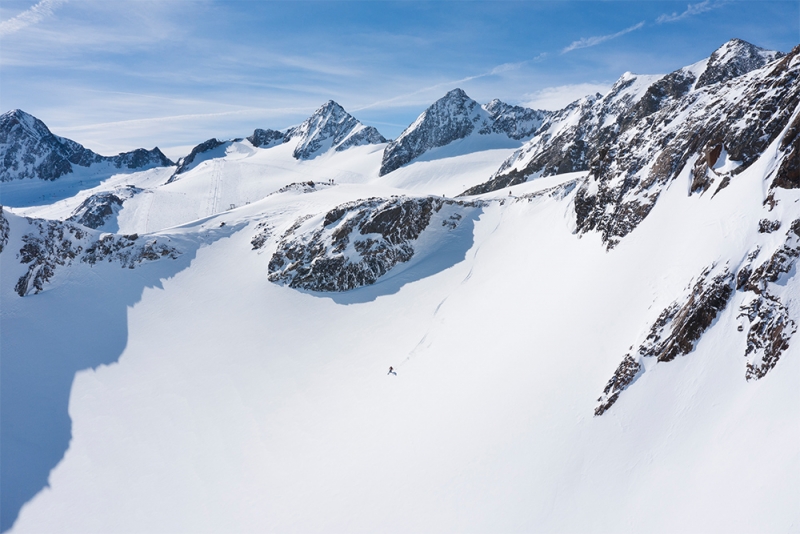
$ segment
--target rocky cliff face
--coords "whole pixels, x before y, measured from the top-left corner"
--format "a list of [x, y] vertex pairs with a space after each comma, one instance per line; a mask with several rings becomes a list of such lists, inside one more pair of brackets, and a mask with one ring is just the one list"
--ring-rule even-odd
[[[389, 199], [376, 198], [343, 204], [320, 216], [299, 218], [281, 237], [269, 265], [269, 280], [291, 287], [315, 291], [344, 291], [371, 284], [398, 264], [407, 262], [415, 255], [415, 243], [424, 231], [434, 226], [444, 231], [455, 229], [463, 219], [465, 211], [480, 208], [480, 203], [460, 202], [437, 197], [410, 198], [406, 197], [396, 197]], [[264, 229], [253, 240], [254, 249], [260, 248], [264, 243]]]
[[[630, 159], [623, 172], [627, 177], [641, 171], [647, 162], [658, 157], [661, 146], [680, 130], [688, 138], [699, 123], [716, 123], [723, 129], [727, 119], [720, 113], [711, 117], [699, 117], [697, 111], [689, 122], [684, 111], [695, 101], [697, 109], [708, 104], [710, 112], [715, 101], [727, 94], [733, 101], [736, 89], [726, 84], [781, 57], [780, 53], [762, 49], [735, 38], [721, 47], [707, 59], [664, 76], [644, 76], [627, 73], [618, 80], [607, 95], [584, 98], [547, 118], [533, 139], [507, 160], [489, 181], [464, 192], [469, 195], [478, 194], [525, 182], [532, 178], [574, 171], [592, 170], [606, 162], [612, 147], [625, 147], [614, 154], [629, 154], [627, 143], [638, 134], [652, 135], [655, 127], [663, 130], [660, 143], [652, 143], [648, 153]], [[665, 162], [658, 171], [663, 175], [666, 166], [673, 167]], [[741, 111], [747, 106], [734, 103]]]
[[483, 107], [473, 100], [462, 89], [453, 89], [426, 110], [395, 140], [390, 143], [385, 149], [379, 175], [385, 175], [408, 163], [431, 149], [444, 146], [454, 141], [465, 138], [473, 134], [484, 135], [495, 133], [503, 134], [513, 139], [520, 139], [530, 136], [538, 129], [549, 112], [508, 105], [498, 100], [494, 100]]
[[88, 167], [97, 163], [106, 163], [118, 169], [141, 170], [154, 167], [175, 165], [157, 148], [150, 150], [140, 149], [109, 157], [101, 156], [73, 141], [52, 134], [43, 122], [21, 110], [12, 110], [0, 116], [0, 159], [3, 163], [0, 167], [0, 181], [34, 178], [45, 180], [54, 180], [72, 172], [75, 166]]
[[123, 205], [124, 201], [131, 198], [142, 190], [133, 186], [118, 187], [115, 191], [102, 192], [92, 195], [85, 200], [76, 208], [71, 216], [67, 220], [71, 222], [75, 222], [92, 229], [98, 229], [105, 225], [111, 218], [118, 214]]
[[[68, 266], [75, 260], [92, 265], [101, 262], [118, 263], [121, 267], [134, 268], [144, 261], [151, 261], [163, 258], [176, 259], [181, 253], [176, 249], [157, 237], [141, 238], [137, 235], [120, 235], [98, 232], [79, 225], [67, 222], [39, 219], [26, 219], [29, 227], [21, 237], [23, 245], [16, 255], [20, 263], [27, 266], [27, 271], [20, 277], [15, 285], [15, 290], [21, 297], [41, 292], [54, 276], [58, 268]], [[5, 254], [12, 253], [6, 249]]]

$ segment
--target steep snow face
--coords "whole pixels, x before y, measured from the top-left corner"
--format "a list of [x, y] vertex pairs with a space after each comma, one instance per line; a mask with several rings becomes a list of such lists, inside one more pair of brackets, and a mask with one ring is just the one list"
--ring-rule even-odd
[[140, 170], [160, 166], [170, 166], [174, 164], [157, 148], [151, 150], [139, 149], [110, 157], [101, 156], [73, 141], [53, 135], [43, 122], [21, 110], [12, 110], [0, 116], [0, 159], [2, 163], [0, 170], [0, 183], [20, 179], [35, 178], [52, 181], [72, 172], [74, 166], [87, 167], [101, 163], [109, 164], [117, 169]]
[[447, 145], [455, 141], [473, 135], [487, 136], [491, 134], [501, 134], [511, 139], [518, 140], [531, 135], [538, 129], [548, 112], [508, 105], [498, 100], [494, 100], [485, 106], [481, 106], [460, 89], [454, 89], [433, 104], [426, 110], [395, 140], [385, 148], [380, 174], [385, 175], [408, 163], [429, 150]]
[[297, 159], [312, 159], [317, 156], [332, 149], [339, 151], [356, 146], [385, 143], [386, 139], [373, 127], [365, 126], [347, 112], [337, 103], [331, 100], [327, 102], [322, 106], [310, 117], [300, 125], [289, 130], [286, 134], [287, 143], [296, 140], [293, 156]]
[[735, 38], [725, 44], [706, 59], [663, 76], [645, 76], [626, 73], [618, 80], [607, 95], [589, 100], [583, 99], [552, 115], [529, 142], [507, 160], [489, 181], [465, 192], [465, 194], [478, 194], [517, 184], [536, 177], [589, 169], [589, 163], [597, 157], [601, 148], [618, 139], [627, 131], [645, 127], [653, 114], [674, 104], [704, 86], [713, 86], [765, 66], [767, 62], [783, 56], [779, 52], [767, 51]]

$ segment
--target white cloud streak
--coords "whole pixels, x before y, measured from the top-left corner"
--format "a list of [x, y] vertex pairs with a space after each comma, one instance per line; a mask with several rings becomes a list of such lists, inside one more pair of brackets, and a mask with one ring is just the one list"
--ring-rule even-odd
[[659, 24], [678, 21], [686, 18], [692, 16], [707, 12], [723, 5], [725, 2], [713, 2], [710, 0], [706, 0], [696, 4], [689, 4], [686, 10], [681, 13], [674, 12], [671, 14], [663, 14], [656, 19], [656, 23]]
[[52, 15], [55, 8], [66, 2], [66, 0], [42, 0], [30, 8], [14, 17], [5, 21], [0, 22], [0, 36], [5, 36], [16, 32], [26, 27], [37, 23], [46, 17]]
[[613, 34], [583, 38], [573, 42], [562, 50], [562, 54], [578, 49], [592, 47], [634, 31], [640, 29], [646, 24], [642, 21], [637, 24]]
[[611, 84], [607, 83], [579, 83], [545, 88], [525, 95], [521, 105], [528, 108], [549, 110], [554, 111], [562, 109], [571, 103], [585, 96], [597, 93], [605, 94], [611, 89]]

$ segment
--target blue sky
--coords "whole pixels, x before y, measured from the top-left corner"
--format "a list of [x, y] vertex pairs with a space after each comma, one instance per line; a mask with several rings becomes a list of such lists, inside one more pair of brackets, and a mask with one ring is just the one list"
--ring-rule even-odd
[[729, 38], [738, 37], [766, 48], [787, 51], [800, 42], [800, 1], [599, 1], [311, 2], [148, 0], [4, 0], [0, 7], [0, 111], [20, 108], [42, 119], [57, 134], [69, 137], [103, 154], [157, 145], [172, 155], [208, 138], [246, 136], [256, 127], [281, 129], [300, 122], [325, 101], [333, 98], [363, 122], [377, 127], [387, 137], [395, 137], [426, 107], [449, 90], [459, 86], [481, 103], [497, 97], [507, 102], [555, 109], [584, 94], [605, 91], [623, 72], [666, 73], [706, 57]]

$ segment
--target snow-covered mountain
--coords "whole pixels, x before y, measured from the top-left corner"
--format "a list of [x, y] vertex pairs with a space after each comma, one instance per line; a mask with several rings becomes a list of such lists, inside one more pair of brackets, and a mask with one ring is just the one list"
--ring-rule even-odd
[[460, 90], [450, 91], [390, 144], [329, 101], [300, 126], [283, 132], [258, 129], [247, 139], [205, 141], [174, 166], [108, 175], [55, 202], [16, 192], [19, 205], [0, 208], [0, 529], [15, 532], [282, 532], [286, 531], [791, 532], [799, 523], [800, 300], [800, 46], [783, 56], [734, 39], [703, 60], [664, 76], [624, 74], [607, 95], [590, 95], [552, 114], [492, 102], [482, 107]]
[[351, 147], [386, 143], [386, 139], [373, 127], [363, 125], [334, 101], [330, 100], [317, 109], [309, 118], [300, 125], [289, 130], [286, 135], [287, 142], [296, 142], [293, 155], [297, 159], [311, 159], [331, 149], [341, 151]]
[[104, 163], [116, 169], [141, 170], [161, 166], [170, 166], [174, 165], [157, 147], [151, 150], [139, 149], [109, 157], [101, 156], [71, 140], [54, 135], [42, 121], [18, 109], [0, 115], [0, 159], [2, 163], [0, 170], [0, 182], [23, 179], [55, 180], [74, 171], [74, 166], [89, 167], [95, 164]]
[[[733, 39], [720, 47], [708, 58], [690, 66], [679, 69], [665, 76], [644, 76], [625, 73], [614, 85], [608, 94], [584, 98], [549, 116], [534, 138], [508, 159], [488, 182], [468, 190], [465, 194], [477, 194], [521, 183], [532, 178], [589, 169], [590, 162], [611, 144], [624, 137], [628, 131], [639, 131], [654, 123], [654, 114], [661, 111], [661, 117], [670, 122], [681, 112], [681, 104], [696, 98], [697, 93], [707, 95], [700, 106], [708, 104], [708, 112], [713, 110], [711, 104], [717, 91], [727, 94], [733, 94], [728, 88], [700, 91], [703, 87], [718, 85], [765, 66], [769, 62], [782, 56], [779, 52], [765, 50], [738, 39]], [[688, 133], [692, 126], [679, 119], [669, 130], [686, 126]], [[721, 117], [717, 116], [714, 121], [720, 121]]]
[[500, 134], [516, 140], [530, 136], [540, 127], [549, 112], [508, 105], [496, 99], [484, 106], [473, 100], [461, 89], [454, 89], [438, 100], [422, 113], [399, 137], [388, 144], [384, 152], [380, 171], [381, 175], [388, 174], [434, 148], [441, 147], [472, 135], [485, 136], [493, 134]]

